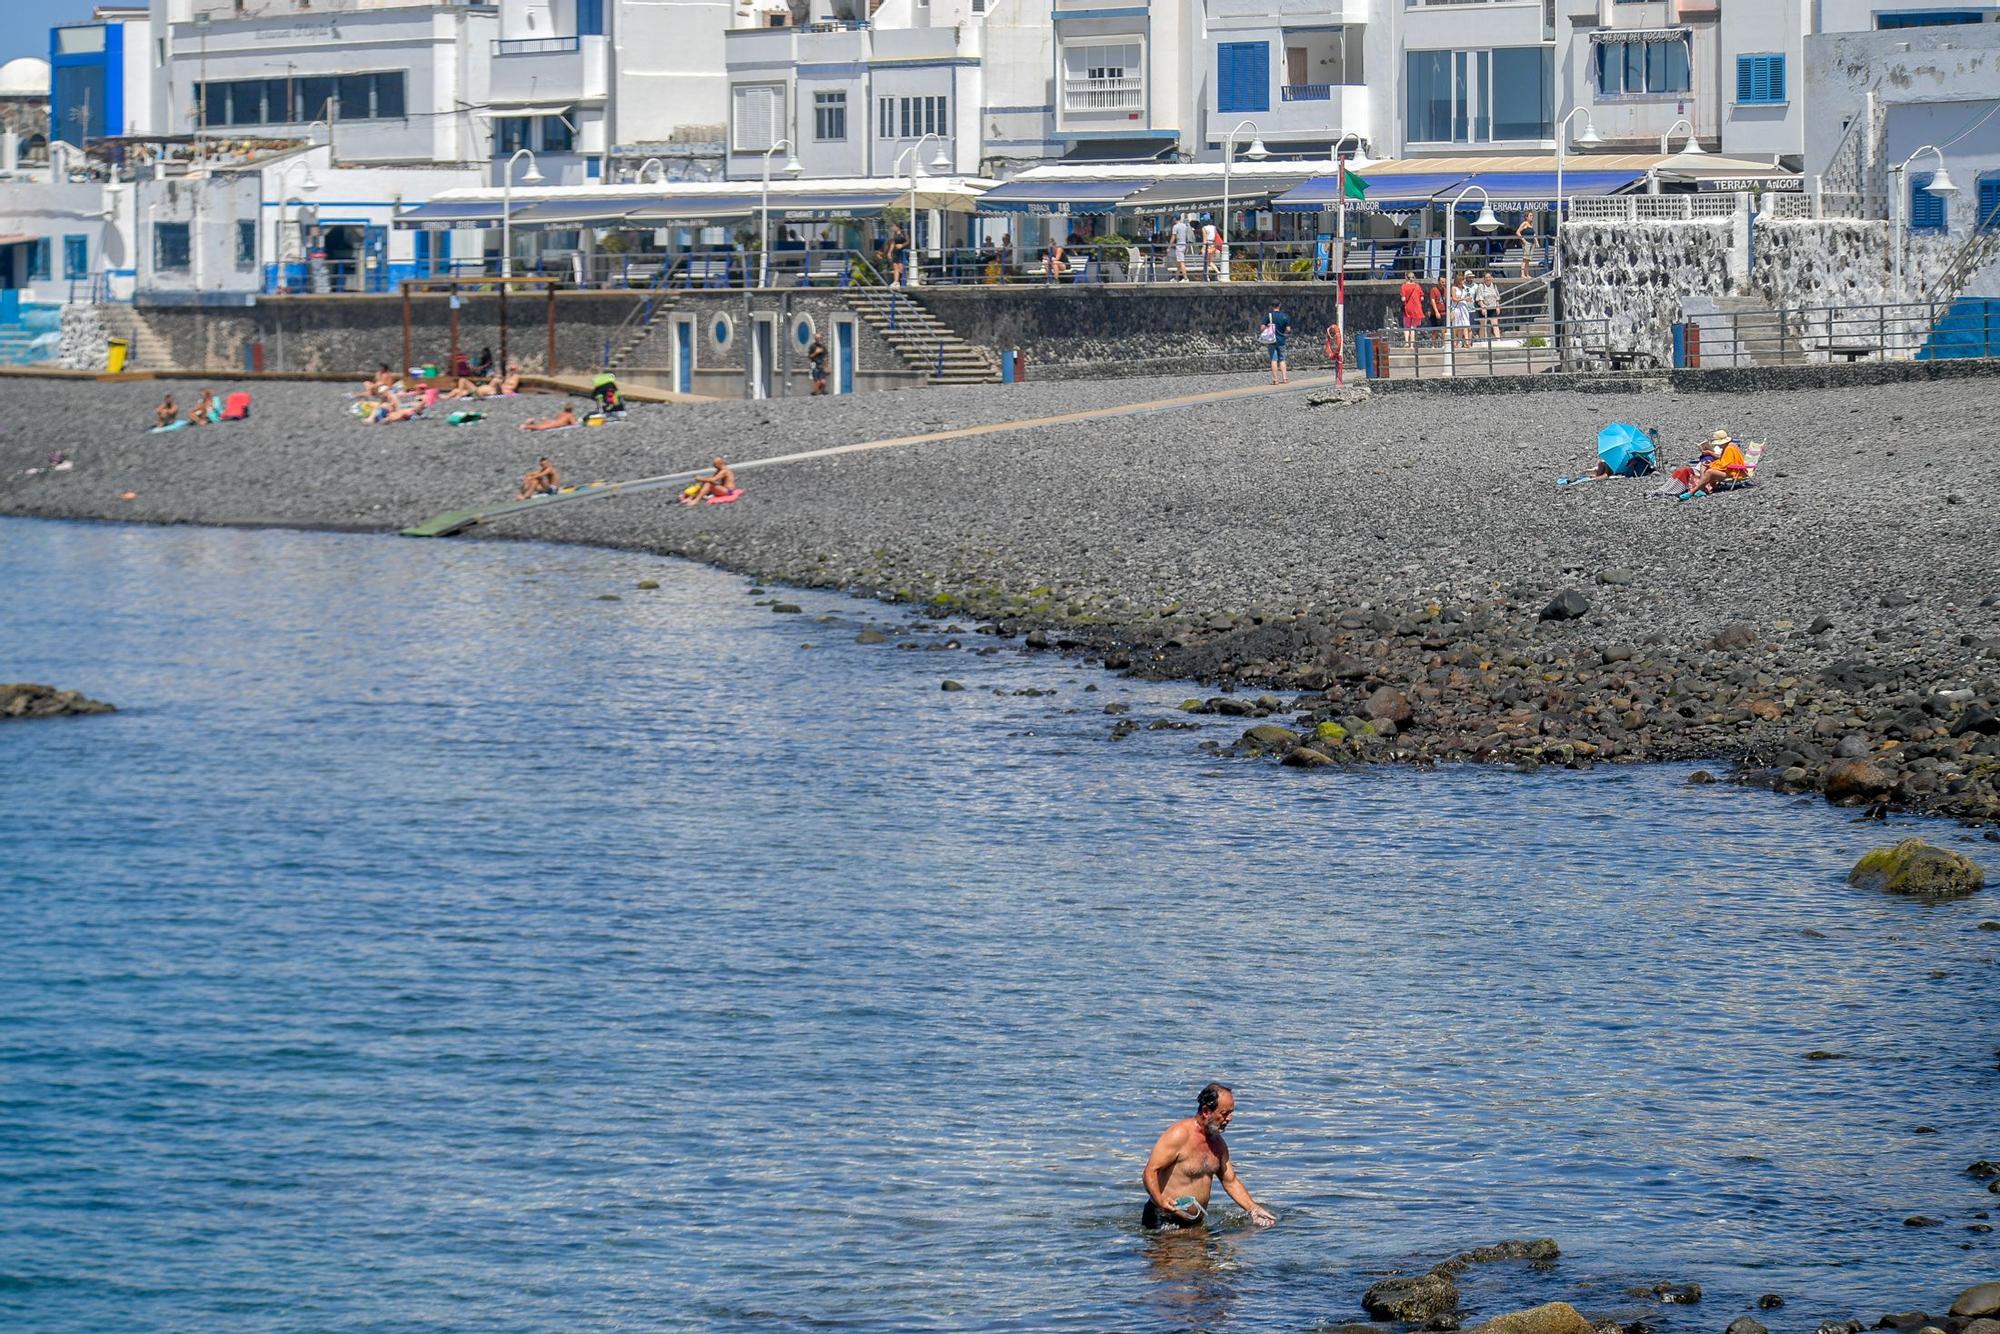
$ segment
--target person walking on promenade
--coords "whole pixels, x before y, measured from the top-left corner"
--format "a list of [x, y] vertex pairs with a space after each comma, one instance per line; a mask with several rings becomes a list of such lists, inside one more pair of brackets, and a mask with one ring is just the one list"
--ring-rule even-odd
[[1471, 319], [1471, 293], [1463, 278], [1455, 278], [1449, 294], [1448, 303], [1450, 334], [1453, 346], [1460, 349], [1469, 349], [1472, 340]]
[[1188, 252], [1194, 242], [1194, 229], [1187, 214], [1176, 218], [1170, 232], [1172, 261], [1176, 276], [1173, 281], [1188, 282], [1187, 263]]
[[823, 396], [827, 394], [828, 371], [828, 350], [822, 337], [815, 333], [807, 350], [807, 357], [811, 370], [812, 389], [811, 396]]
[[1488, 271], [1483, 274], [1476, 292], [1476, 301], [1485, 334], [1489, 341], [1499, 337], [1500, 293], [1492, 273]]
[[1169, 1225], [1192, 1228], [1204, 1222], [1213, 1182], [1219, 1177], [1227, 1194], [1260, 1226], [1272, 1225], [1276, 1218], [1256, 1202], [1237, 1173], [1222, 1133], [1234, 1115], [1233, 1091], [1226, 1085], [1211, 1082], [1198, 1093], [1196, 1115], [1174, 1122], [1157, 1140], [1143, 1171], [1142, 1182], [1148, 1196], [1141, 1213], [1142, 1226], [1152, 1230]]
[[908, 251], [908, 243], [903, 230], [900, 224], [894, 224], [885, 248], [891, 272], [891, 286], [900, 287], [904, 285], [904, 274]]
[[1442, 349], [1451, 335], [1446, 294], [1442, 280], [1438, 279], [1433, 281], [1428, 294], [1428, 320], [1436, 326], [1435, 344]]
[[1221, 252], [1220, 235], [1213, 220], [1204, 220], [1201, 230], [1202, 260], [1203, 281], [1214, 281]]
[[1423, 323], [1425, 298], [1422, 286], [1412, 277], [1406, 277], [1399, 290], [1404, 333], [1403, 340], [1407, 348], [1415, 348], [1418, 331]]
[[1539, 238], [1535, 226], [1535, 219], [1533, 213], [1524, 213], [1522, 220], [1514, 234], [1521, 244], [1519, 277], [1524, 280], [1530, 278], [1533, 261], [1539, 246]]
[[1269, 348], [1271, 383], [1275, 385], [1288, 382], [1287, 341], [1290, 321], [1278, 302], [1274, 301], [1259, 334], [1259, 341]]

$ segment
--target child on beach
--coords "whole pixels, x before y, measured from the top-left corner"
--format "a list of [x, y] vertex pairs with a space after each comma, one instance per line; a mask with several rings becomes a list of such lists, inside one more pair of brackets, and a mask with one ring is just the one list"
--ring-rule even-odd
[[164, 397], [160, 405], [156, 408], [155, 421], [155, 429], [162, 429], [173, 423], [179, 415], [179, 410], [170, 391]]

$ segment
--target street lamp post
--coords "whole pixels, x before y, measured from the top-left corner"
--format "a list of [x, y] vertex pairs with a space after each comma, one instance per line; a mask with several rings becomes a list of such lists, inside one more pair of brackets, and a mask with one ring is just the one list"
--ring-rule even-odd
[[[286, 194], [285, 183], [295, 169], [303, 167], [304, 175], [298, 186], [299, 190], [308, 193], [316, 192], [319, 185], [312, 172], [310, 162], [303, 158], [288, 165], [278, 173], [280, 199], [277, 253], [278, 287], [281, 292], [290, 290], [283, 243], [286, 223], [285, 209], [287, 203], [300, 204], [299, 196]], [[303, 259], [304, 249], [301, 236], [300, 253]]]
[[641, 165], [634, 177], [634, 183], [644, 183], [647, 168], [658, 168], [658, 181], [664, 184], [666, 180], [665, 166], [661, 158], [655, 157], [649, 157]]
[[1577, 139], [1579, 147], [1594, 147], [1601, 143], [1588, 108], [1580, 106], [1574, 108], [1556, 126], [1556, 167], [1555, 214], [1552, 235], [1554, 253], [1552, 263], [1552, 273], [1558, 280], [1562, 275], [1563, 267], [1561, 237], [1564, 220], [1564, 178], [1567, 140], [1570, 123], [1579, 113], [1584, 119], [1584, 129]]
[[[1501, 225], [1491, 210], [1489, 195], [1483, 187], [1473, 184], [1465, 187], [1452, 201], [1447, 210], [1445, 225], [1445, 286], [1448, 300], [1454, 283], [1455, 222], [1459, 204], [1475, 191], [1482, 198], [1482, 209], [1472, 225], [1481, 232], [1490, 233]], [[1447, 327], [1448, 363], [1454, 375], [1457, 337], [1448, 306]]]
[[1913, 152], [1891, 171], [1896, 179], [1892, 211], [1893, 224], [1891, 240], [1893, 271], [1892, 291], [1897, 301], [1905, 300], [1903, 252], [1906, 244], [1909, 222], [1909, 192], [1906, 186], [1908, 170], [1917, 158], [1927, 153], [1937, 155], [1938, 167], [1925, 191], [1940, 198], [1956, 193], [1957, 188], [1949, 175], [1941, 149], [1935, 145], [1926, 144]]
[[503, 173], [503, 250], [501, 264], [501, 278], [511, 278], [511, 194], [515, 165], [525, 155], [528, 160], [528, 172], [521, 177], [523, 184], [540, 184], [545, 178], [539, 173], [533, 151], [526, 147], [521, 147], [509, 159]]
[[1259, 136], [1258, 129], [1253, 120], [1245, 119], [1229, 132], [1224, 141], [1222, 217], [1218, 231], [1222, 281], [1230, 281], [1229, 230], [1231, 218], [1230, 181], [1235, 138], [1246, 128], [1252, 132], [1252, 142], [1245, 154], [1253, 160], [1261, 160], [1269, 155]]
[[[1664, 157], [1670, 154], [1670, 142], [1674, 134], [1685, 127], [1688, 141], [1681, 152], [1690, 156], [1699, 156], [1705, 153], [1698, 141], [1694, 127], [1688, 118], [1683, 117], [1675, 121], [1660, 137], [1659, 153]], [[1648, 171], [1648, 195], [1657, 195], [1659, 191], [1658, 169], [1656, 165]]]
[[1355, 152], [1348, 161], [1355, 172], [1372, 165], [1364, 152], [1362, 136], [1357, 132], [1346, 132], [1337, 139], [1332, 149], [1337, 193], [1337, 220], [1335, 248], [1336, 262], [1336, 327], [1339, 364], [1344, 366], [1345, 350], [1345, 281], [1347, 262], [1345, 173], [1350, 167], [1342, 162], [1339, 151], [1349, 138], [1355, 140]]
[[910, 172], [909, 259], [906, 269], [906, 281], [910, 286], [920, 285], [920, 262], [918, 257], [916, 220], [917, 208], [917, 178], [924, 168], [919, 155], [925, 142], [932, 139], [938, 139], [938, 151], [928, 165], [932, 170], [949, 172], [955, 166], [946, 153], [944, 137], [936, 132], [927, 132], [908, 148], [898, 155], [892, 168], [892, 176], [901, 173], [903, 157], [908, 156], [912, 159]]
[[783, 170], [795, 178], [803, 172], [803, 165], [796, 156], [792, 142], [789, 138], [781, 138], [763, 151], [761, 204], [760, 209], [760, 236], [759, 287], [768, 287], [770, 238], [769, 231], [769, 198], [771, 155], [781, 148], [786, 149], [788, 156]]

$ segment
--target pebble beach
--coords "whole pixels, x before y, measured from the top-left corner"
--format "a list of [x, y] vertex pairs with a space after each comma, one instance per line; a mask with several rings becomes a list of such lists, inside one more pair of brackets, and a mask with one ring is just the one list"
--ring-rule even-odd
[[[479, 537], [555, 540], [688, 556], [768, 580], [886, 597], [1150, 676], [1201, 682], [1186, 709], [1245, 719], [1236, 751], [1299, 767], [1389, 760], [1584, 766], [1611, 761], [1713, 759], [1718, 774], [1867, 807], [1916, 809], [1987, 824], [2000, 818], [2000, 610], [1991, 522], [2000, 493], [1991, 459], [1990, 378], [1746, 393], [1383, 394], [1359, 403], [1315, 405], [1311, 388], [984, 434], [748, 471], [742, 503], [687, 509], [665, 491], [548, 508], [476, 530]], [[394, 531], [441, 511], [504, 499], [543, 452], [574, 482], [630, 478], [850, 443], [1100, 409], [1255, 383], [1247, 377], [1030, 384], [812, 399], [643, 405], [614, 425], [529, 436], [515, 427], [558, 406], [547, 394], [485, 403], [485, 422], [362, 426], [340, 384], [259, 383], [252, 421], [150, 436], [144, 429], [165, 386], [186, 404], [200, 385], [11, 379], [1, 384], [0, 513], [54, 517]], [[1769, 446], [1755, 487], [1687, 502], [1649, 497], [1650, 479], [1554, 485], [1588, 467], [1599, 427], [1614, 420], [1655, 428], [1676, 462], [1719, 428]], [[74, 468], [35, 473], [60, 449]], [[1146, 720], [1106, 719], [1112, 737]]]

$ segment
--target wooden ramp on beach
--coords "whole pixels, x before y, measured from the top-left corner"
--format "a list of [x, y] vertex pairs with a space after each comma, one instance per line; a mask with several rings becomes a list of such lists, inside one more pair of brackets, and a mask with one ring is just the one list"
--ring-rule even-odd
[[[1012, 420], [893, 438], [853, 443], [734, 463], [735, 472], [919, 444], [964, 439], [1026, 429], [1166, 411], [1246, 397], [1323, 388], [1336, 383], [1331, 375], [1298, 379], [1282, 385], [1262, 384], [1211, 391], [1027, 419]], [[500, 502], [479, 508], [448, 511], [402, 531], [404, 537], [447, 537], [489, 521], [563, 503], [639, 493], [669, 486], [684, 487], [701, 474], [693, 470], [619, 482], [598, 482], [523, 501]]]

